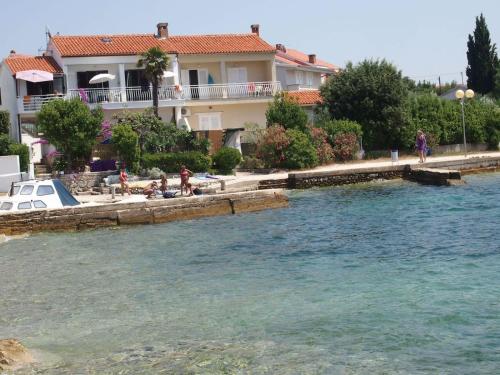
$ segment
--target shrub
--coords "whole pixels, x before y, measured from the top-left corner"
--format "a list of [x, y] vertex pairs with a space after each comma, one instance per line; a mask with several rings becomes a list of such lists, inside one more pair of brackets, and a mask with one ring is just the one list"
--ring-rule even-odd
[[11, 143], [9, 146], [9, 154], [12, 155], [19, 155], [19, 158], [21, 171], [28, 171], [29, 159], [29, 146], [25, 145], [26, 144], [15, 143]]
[[292, 129], [286, 130], [286, 135], [290, 141], [290, 142], [284, 151], [285, 158], [283, 162], [284, 167], [292, 169], [297, 169], [310, 168], [318, 165], [318, 157], [314, 146], [310, 138], [304, 133], [298, 130]]
[[290, 143], [290, 140], [284, 127], [280, 125], [273, 125], [264, 131], [258, 141], [257, 146], [257, 151], [256, 153], [257, 157], [263, 161], [265, 166], [269, 168], [272, 167], [281, 167], [285, 158], [284, 152]]
[[241, 162], [242, 158], [240, 151], [234, 148], [228, 147], [222, 147], [213, 157], [214, 166], [223, 174], [229, 173]]
[[0, 156], [10, 155], [9, 154], [10, 150], [9, 149], [11, 142], [11, 140], [8, 134], [0, 134]]
[[162, 170], [156, 167], [154, 167], [148, 170], [147, 171], [147, 177], [149, 177], [151, 179], [159, 179], [164, 173]]
[[264, 168], [264, 162], [261, 160], [255, 157], [250, 156], [247, 156], [243, 157], [243, 160], [240, 165], [240, 168], [245, 169], [259, 169]]
[[10, 126], [10, 116], [8, 111], [2, 110], [0, 112], [0, 134], [9, 134]]
[[355, 156], [359, 148], [356, 135], [353, 133], [340, 133], [335, 136], [333, 150], [336, 159], [344, 161], [348, 160], [352, 160]]
[[307, 130], [308, 117], [303, 108], [286, 93], [283, 92], [276, 95], [273, 102], [269, 106], [266, 112], [267, 127], [277, 124], [282, 126], [286, 129], [295, 129], [303, 131]]
[[328, 137], [329, 142], [333, 145], [335, 136], [340, 133], [353, 133], [359, 138], [363, 135], [362, 128], [360, 124], [354, 121], [346, 120], [328, 120], [330, 121], [325, 121], [318, 124], [318, 127], [322, 128], [326, 133]]
[[310, 130], [311, 137], [313, 144], [316, 149], [316, 153], [320, 164], [325, 164], [333, 160], [334, 156], [332, 147], [328, 141], [328, 136], [324, 129], [312, 127]]
[[122, 162], [125, 162], [127, 167], [135, 172], [138, 168], [139, 154], [138, 138], [139, 139], [138, 135], [132, 128], [129, 124], [124, 123], [113, 126], [112, 131], [112, 142], [115, 149], [118, 153]]
[[176, 173], [180, 171], [180, 167], [183, 165], [194, 172], [206, 172], [211, 166], [211, 158], [198, 151], [186, 151], [188, 152], [166, 153], [144, 154], [143, 156], [142, 163], [145, 168], [150, 168], [157, 167], [167, 173]]

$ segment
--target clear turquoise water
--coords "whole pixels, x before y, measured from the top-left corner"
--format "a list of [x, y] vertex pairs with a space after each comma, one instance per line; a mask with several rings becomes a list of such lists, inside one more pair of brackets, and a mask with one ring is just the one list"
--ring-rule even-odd
[[287, 374], [497, 374], [500, 370], [500, 174], [489, 174], [467, 177], [468, 185], [450, 188], [422, 186], [405, 182], [388, 182], [290, 193], [291, 208], [257, 213], [159, 225], [65, 234], [44, 234], [0, 244], [0, 337], [16, 337], [35, 350], [43, 362], [22, 373], [72, 374], [79, 373], [162, 374], [192, 373]]

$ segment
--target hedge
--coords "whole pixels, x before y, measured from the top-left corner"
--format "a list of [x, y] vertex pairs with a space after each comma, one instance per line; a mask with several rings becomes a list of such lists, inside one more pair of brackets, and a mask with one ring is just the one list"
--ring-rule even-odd
[[187, 151], [189, 152], [167, 153], [144, 154], [142, 160], [142, 166], [147, 169], [150, 169], [156, 167], [167, 173], [175, 173], [180, 171], [180, 167], [184, 165], [193, 172], [207, 172], [211, 165], [211, 158], [198, 151]]

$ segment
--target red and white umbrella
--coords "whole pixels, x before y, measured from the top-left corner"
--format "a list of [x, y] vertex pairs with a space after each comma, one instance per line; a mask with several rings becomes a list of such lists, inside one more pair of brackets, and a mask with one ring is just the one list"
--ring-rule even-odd
[[21, 71], [16, 73], [16, 79], [19, 79], [27, 81], [37, 83], [35, 82], [40, 82], [53, 81], [53, 74], [49, 72], [38, 70], [27, 70], [25, 71]]

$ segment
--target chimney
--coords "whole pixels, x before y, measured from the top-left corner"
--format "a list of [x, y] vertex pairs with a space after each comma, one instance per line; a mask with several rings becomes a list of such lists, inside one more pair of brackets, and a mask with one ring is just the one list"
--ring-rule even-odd
[[260, 36], [260, 25], [258, 24], [252, 24], [251, 27], [251, 31], [253, 34], [257, 34], [257, 36]]
[[282, 44], [276, 44], [276, 49], [285, 53], [287, 52], [285, 51], [287, 51], [285, 46]]
[[316, 64], [317, 61], [316, 56], [315, 54], [310, 54], [308, 55], [309, 59], [309, 63], [314, 64]]
[[157, 26], [157, 38], [159, 38], [163, 39], [168, 38], [168, 23], [158, 23]]
[[16, 52], [13, 48], [10, 52], [10, 55], [15, 55], [16, 53]]

